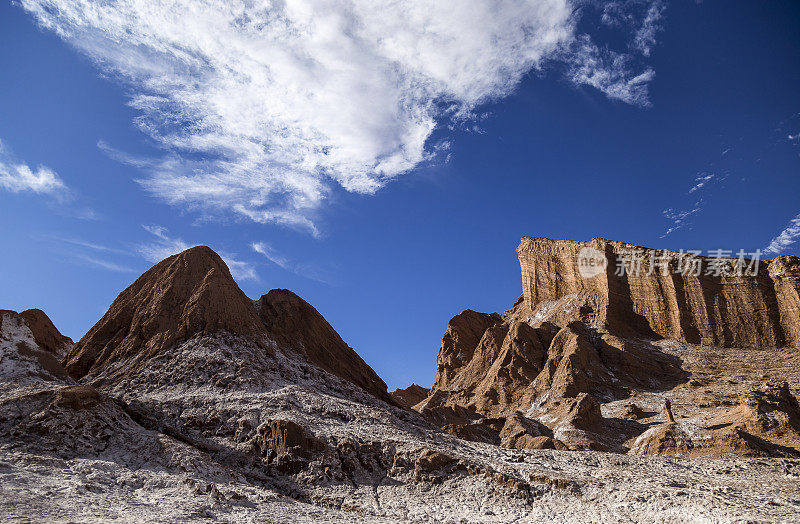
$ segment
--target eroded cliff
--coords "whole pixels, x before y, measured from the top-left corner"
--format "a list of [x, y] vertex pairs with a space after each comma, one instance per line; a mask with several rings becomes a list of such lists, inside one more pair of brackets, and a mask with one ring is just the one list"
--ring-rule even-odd
[[[587, 314], [597, 325], [613, 331], [674, 339], [690, 343], [734, 347], [780, 347], [800, 344], [800, 260], [792, 256], [781, 256], [769, 261], [759, 261], [749, 258], [716, 259], [669, 251], [649, 249], [626, 243], [595, 238], [587, 242], [523, 237], [517, 250], [521, 266], [524, 303], [536, 315], [554, 302], [570, 296], [581, 296]], [[581, 272], [581, 251], [587, 248], [595, 250], [603, 255], [608, 265], [590, 278]]]
[[[458, 437], [513, 447], [562, 447], [623, 452], [704, 455], [725, 454], [800, 456], [800, 435], [794, 430], [798, 417], [791, 390], [800, 387], [800, 369], [790, 363], [798, 358], [800, 259], [785, 255], [772, 260], [705, 258], [691, 254], [649, 249], [597, 238], [587, 242], [524, 237], [518, 249], [524, 294], [505, 314], [464, 311], [449, 321], [437, 359], [437, 377], [427, 397], [414, 406], [426, 419]], [[780, 383], [786, 379], [780, 402], [771, 402], [769, 420], [783, 420], [778, 426], [792, 431], [769, 432], [763, 424], [742, 425], [728, 393], [752, 399], [764, 382]], [[664, 405], [671, 400], [676, 402], [677, 417]]]

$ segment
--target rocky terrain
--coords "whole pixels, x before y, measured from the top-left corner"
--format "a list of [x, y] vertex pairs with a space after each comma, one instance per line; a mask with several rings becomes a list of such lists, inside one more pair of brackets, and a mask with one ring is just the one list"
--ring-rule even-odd
[[[769, 265], [774, 294], [762, 293], [765, 303], [778, 304], [774, 314], [760, 308], [740, 322], [751, 325], [773, 317], [772, 338], [694, 339], [690, 335], [660, 334], [657, 318], [673, 318], [668, 300], [648, 313], [640, 306], [645, 295], [630, 301], [644, 324], [626, 324], [603, 287], [577, 282], [554, 285], [547, 293], [525, 283], [546, 281], [521, 245], [524, 298], [503, 315], [465, 311], [450, 320], [437, 361], [437, 382], [429, 389], [416, 385], [387, 394], [386, 385], [314, 308], [289, 290], [273, 290], [253, 302], [241, 292], [221, 258], [207, 247], [195, 247], [156, 264], [119, 295], [104, 316], [77, 344], [62, 336], [42, 311], [0, 311], [0, 513], [5, 521], [92, 522], [259, 521], [282, 522], [579, 522], [790, 521], [800, 517], [800, 413], [796, 399], [800, 370], [792, 330], [792, 301], [797, 298], [796, 259]], [[747, 332], [719, 307], [720, 314], [708, 323], [708, 334]], [[573, 279], [552, 265], [552, 281]], [[722, 320], [731, 323], [725, 331], [716, 329]], [[727, 300], [739, 291], [719, 291]]]
[[[795, 397], [800, 386], [800, 350], [790, 343], [800, 315], [795, 305], [800, 282], [800, 260], [785, 256], [761, 263], [761, 273], [746, 275], [682, 274], [677, 265], [682, 254], [653, 250], [602, 239], [580, 242], [525, 237], [518, 248], [523, 282], [523, 296], [503, 315], [466, 310], [449, 321], [437, 361], [437, 379], [426, 398], [414, 406], [427, 420], [462, 438], [513, 448], [586, 449], [636, 454], [662, 454], [682, 456], [718, 456], [733, 453], [746, 456], [800, 457], [800, 408]], [[588, 276], [580, 273], [580, 253], [588, 247], [609, 261], [604, 269]], [[643, 266], [640, 271], [619, 272], [619, 258], [626, 252], [639, 253]], [[733, 269], [736, 260], [722, 260], [723, 265]], [[645, 266], [660, 259], [660, 269]], [[711, 260], [696, 258], [704, 269]]]

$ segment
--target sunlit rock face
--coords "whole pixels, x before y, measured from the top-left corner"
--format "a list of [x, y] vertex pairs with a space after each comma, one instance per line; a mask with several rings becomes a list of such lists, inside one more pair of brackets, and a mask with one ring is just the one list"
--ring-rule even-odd
[[[730, 421], [729, 406], [737, 401], [734, 395], [752, 396], [764, 380], [788, 381], [783, 401], [774, 403], [775, 417], [793, 421], [793, 403], [800, 380], [793, 359], [797, 358], [799, 260], [785, 255], [771, 260], [701, 257], [695, 254], [651, 249], [597, 238], [587, 242], [524, 237], [517, 250], [522, 270], [523, 295], [505, 314], [464, 311], [450, 319], [438, 354], [436, 380], [427, 397], [412, 407], [429, 421], [460, 438], [515, 448], [559, 444], [570, 449], [700, 456], [731, 454], [786, 456], [800, 455], [796, 439]], [[663, 405], [675, 404], [678, 418], [666, 417]], [[709, 444], [706, 437], [725, 433], [729, 437]]]
[[[649, 249], [621, 242], [595, 238], [587, 242], [524, 237], [517, 249], [521, 266], [524, 303], [535, 315], [551, 303], [572, 296], [582, 297], [584, 317], [589, 317], [600, 327], [619, 332], [674, 339], [690, 343], [734, 347], [781, 347], [800, 343], [800, 316], [798, 312], [800, 284], [800, 259], [793, 256], [781, 256], [769, 261], [756, 261], [752, 256], [737, 263], [736, 258], [717, 261], [708, 257], [690, 257], [685, 253]], [[587, 277], [581, 267], [587, 247], [600, 253], [607, 261], [607, 267], [595, 275]]]

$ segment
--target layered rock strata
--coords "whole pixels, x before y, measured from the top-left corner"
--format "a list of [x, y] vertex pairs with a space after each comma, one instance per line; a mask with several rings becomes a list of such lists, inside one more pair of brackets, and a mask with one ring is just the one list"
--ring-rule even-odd
[[[677, 272], [680, 264], [689, 264], [681, 253], [647, 249], [597, 238], [588, 243], [524, 237], [518, 249], [523, 279], [523, 296], [504, 314], [465, 311], [450, 319], [437, 359], [437, 378], [427, 397], [413, 407], [427, 419], [458, 437], [520, 448], [552, 438], [569, 448], [641, 453], [683, 453], [699, 455], [730, 453], [780, 455], [800, 454], [800, 444], [790, 437], [786, 444], [777, 433], [758, 432], [753, 424], [725, 430], [726, 446], [688, 445], [690, 435], [711, 434], [701, 429], [712, 422], [706, 419], [729, 416], [721, 403], [690, 424], [704, 424], [693, 433], [668, 410], [666, 426], [659, 418], [660, 406], [669, 405], [670, 391], [684, 391], [693, 374], [660, 341], [673, 341], [688, 350], [692, 341], [716, 347], [753, 347], [792, 352], [797, 324], [798, 258], [783, 256], [770, 261], [744, 261], [694, 258], [691, 264], [699, 264], [698, 274]], [[658, 398], [659, 408], [647, 411], [629, 401], [625, 408], [603, 413], [603, 405], [614, 405], [642, 394]], [[793, 419], [792, 392], [787, 389], [769, 417]], [[711, 364], [714, 387], [725, 380], [726, 370]], [[706, 274], [707, 265], [715, 264], [721, 275]], [[764, 441], [754, 448], [741, 442]], [[593, 257], [594, 266], [580, 266]]]
[[[524, 304], [532, 310], [540, 310], [566, 297], [580, 296], [586, 304], [586, 313], [597, 325], [613, 331], [676, 339], [690, 343], [734, 347], [779, 347], [800, 344], [800, 258], [782, 255], [770, 261], [750, 259], [716, 259], [669, 251], [649, 249], [626, 243], [597, 238], [587, 242], [523, 237], [517, 250], [521, 266]], [[587, 263], [586, 254], [600, 253], [608, 263], [594, 277], [592, 269], [582, 265]]]

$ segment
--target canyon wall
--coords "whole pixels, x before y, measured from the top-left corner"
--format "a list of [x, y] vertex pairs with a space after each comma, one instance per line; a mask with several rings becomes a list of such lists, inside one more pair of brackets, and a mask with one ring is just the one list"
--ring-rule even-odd
[[[551, 304], [570, 296], [580, 297], [581, 316], [610, 331], [676, 339], [690, 343], [734, 347], [779, 347], [800, 345], [800, 258], [784, 255], [768, 261], [719, 259], [645, 248], [625, 243], [598, 238], [586, 242], [523, 237], [517, 250], [521, 266], [524, 305], [535, 314], [543, 312]], [[587, 265], [587, 255], [606, 258], [605, 268]]]

